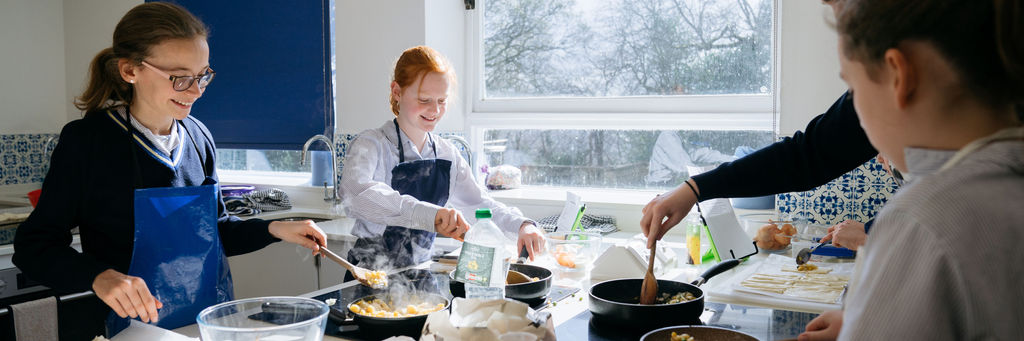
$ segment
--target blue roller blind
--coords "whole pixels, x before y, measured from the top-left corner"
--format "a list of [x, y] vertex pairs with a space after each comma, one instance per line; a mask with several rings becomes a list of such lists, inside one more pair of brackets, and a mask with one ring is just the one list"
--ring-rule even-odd
[[208, 126], [219, 148], [256, 149], [300, 149], [304, 141], [315, 134], [333, 135], [334, 127], [333, 0], [275, 1], [233, 1], [180, 0], [175, 1], [200, 18], [210, 29], [210, 65], [217, 73], [216, 77], [193, 109], [192, 114]]

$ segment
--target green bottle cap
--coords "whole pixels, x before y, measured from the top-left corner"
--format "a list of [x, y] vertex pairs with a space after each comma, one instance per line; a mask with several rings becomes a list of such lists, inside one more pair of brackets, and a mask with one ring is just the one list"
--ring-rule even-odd
[[484, 209], [477, 209], [475, 215], [477, 219], [487, 218], [491, 218], [492, 216], [490, 209], [486, 208], [482, 208]]

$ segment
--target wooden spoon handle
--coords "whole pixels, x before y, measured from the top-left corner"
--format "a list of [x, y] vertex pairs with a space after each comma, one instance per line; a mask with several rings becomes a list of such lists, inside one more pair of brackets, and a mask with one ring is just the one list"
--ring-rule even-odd
[[339, 264], [351, 272], [355, 272], [355, 266], [347, 261], [346, 259], [340, 257], [336, 254], [325, 247], [320, 245], [320, 251], [328, 258]]

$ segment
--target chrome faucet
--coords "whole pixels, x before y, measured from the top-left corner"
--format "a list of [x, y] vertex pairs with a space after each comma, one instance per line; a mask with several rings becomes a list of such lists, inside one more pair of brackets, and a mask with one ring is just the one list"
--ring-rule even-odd
[[324, 189], [324, 201], [336, 204], [340, 202], [340, 196], [338, 188], [338, 171], [337, 156], [335, 152], [334, 144], [332, 140], [324, 135], [319, 134], [312, 137], [306, 141], [303, 147], [300, 158], [300, 165], [304, 165], [306, 161], [306, 157], [308, 149], [314, 142], [321, 141], [326, 144], [331, 155], [332, 171], [334, 185], [333, 187], [329, 192], [326, 181], [323, 185]]
[[467, 161], [470, 165], [472, 171], [471, 173], [475, 179], [476, 169], [472, 149], [470, 148], [470, 144], [465, 139], [460, 136], [456, 135], [447, 135], [442, 137], [447, 139], [462, 147], [465, 152], [466, 157]]

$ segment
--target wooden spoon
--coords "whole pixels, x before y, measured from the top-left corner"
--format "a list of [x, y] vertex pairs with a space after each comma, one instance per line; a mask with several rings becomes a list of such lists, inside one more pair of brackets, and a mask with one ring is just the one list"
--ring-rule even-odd
[[524, 273], [514, 270], [508, 270], [507, 275], [506, 284], [515, 284], [532, 282], [532, 279]]
[[328, 258], [339, 264], [350, 272], [356, 280], [363, 284], [372, 288], [378, 289], [387, 287], [386, 274], [383, 281], [375, 284], [370, 282], [368, 278], [369, 274], [373, 271], [353, 265], [345, 259], [340, 257], [336, 254], [323, 246], [320, 246], [320, 251]]
[[658, 291], [658, 283], [653, 273], [653, 269], [655, 257], [656, 243], [650, 250], [650, 254], [648, 268], [643, 281], [640, 296], [640, 304], [649, 305], [654, 304], [655, 302]]

